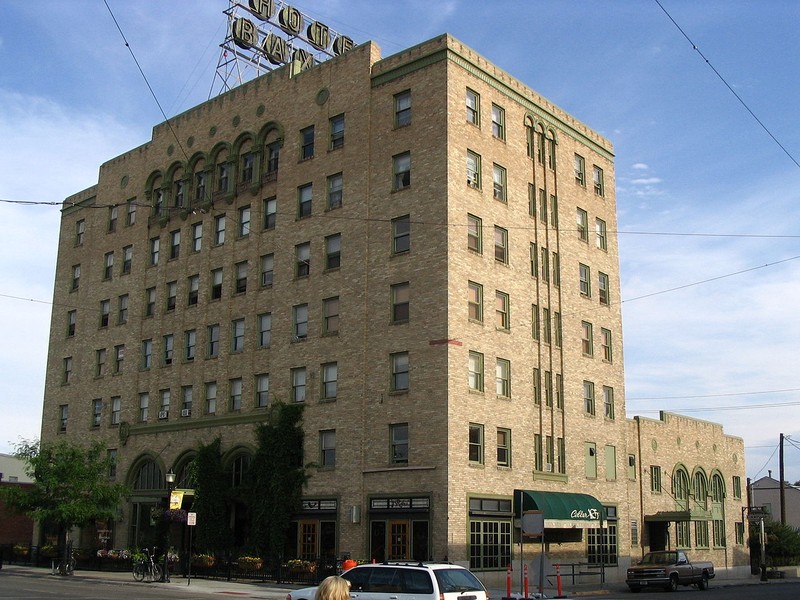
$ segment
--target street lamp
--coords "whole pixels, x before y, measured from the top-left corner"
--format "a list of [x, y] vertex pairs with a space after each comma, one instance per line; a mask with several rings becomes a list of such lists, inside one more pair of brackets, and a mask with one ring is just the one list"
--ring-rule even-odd
[[[162, 582], [169, 582], [170, 580], [168, 572], [168, 556], [169, 534], [169, 519], [166, 523], [165, 539], [163, 553], [163, 559]], [[167, 510], [170, 509], [171, 492], [175, 483], [176, 475], [171, 467], [170, 470], [165, 474], [165, 478], [167, 486]]]

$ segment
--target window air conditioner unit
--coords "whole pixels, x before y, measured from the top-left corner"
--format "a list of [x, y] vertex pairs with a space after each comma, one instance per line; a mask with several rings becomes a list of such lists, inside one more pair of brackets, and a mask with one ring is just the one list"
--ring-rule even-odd
[[158, 417], [160, 420], [164, 420], [168, 419], [169, 410], [163, 410], [158, 412]]
[[181, 416], [183, 417], [187, 417], [191, 416], [191, 410], [190, 408], [186, 408], [181, 410]]
[[545, 466], [545, 471], [550, 472], [554, 471], [553, 470], [553, 464], [551, 463], [546, 463]]

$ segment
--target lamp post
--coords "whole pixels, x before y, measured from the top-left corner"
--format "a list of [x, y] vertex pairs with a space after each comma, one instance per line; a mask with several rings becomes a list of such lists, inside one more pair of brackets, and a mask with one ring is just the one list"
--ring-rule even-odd
[[[168, 570], [168, 557], [169, 535], [169, 525], [170, 521], [166, 521], [166, 527], [163, 554], [163, 559], [162, 582], [169, 582], [170, 580]], [[175, 482], [176, 476], [173, 470], [171, 469], [166, 473], [165, 478], [167, 486], [167, 510], [170, 509], [171, 492]]]

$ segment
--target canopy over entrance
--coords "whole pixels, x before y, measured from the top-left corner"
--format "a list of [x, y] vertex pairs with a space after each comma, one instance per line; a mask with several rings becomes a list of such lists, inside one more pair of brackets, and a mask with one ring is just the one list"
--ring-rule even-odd
[[531, 510], [538, 510], [543, 512], [545, 528], [599, 528], [604, 517], [604, 510], [602, 504], [595, 498], [587, 494], [560, 492], [553, 492], [526, 490], [514, 490], [515, 515], [519, 517], [523, 512]]

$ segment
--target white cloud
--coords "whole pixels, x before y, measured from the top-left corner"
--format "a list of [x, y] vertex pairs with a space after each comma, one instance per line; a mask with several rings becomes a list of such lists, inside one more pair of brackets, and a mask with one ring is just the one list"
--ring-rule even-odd
[[630, 183], [634, 185], [652, 185], [657, 184], [662, 182], [661, 178], [655, 177], [648, 178], [640, 178], [631, 180]]

